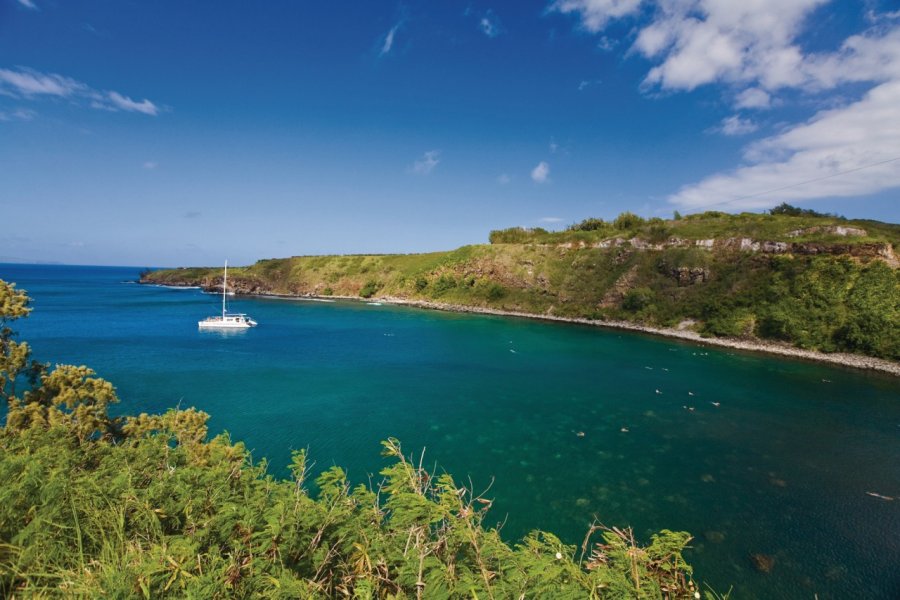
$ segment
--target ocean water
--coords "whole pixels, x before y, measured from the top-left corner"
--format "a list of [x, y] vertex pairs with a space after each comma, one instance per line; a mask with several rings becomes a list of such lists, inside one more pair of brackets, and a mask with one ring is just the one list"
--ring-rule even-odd
[[[231, 297], [231, 310], [250, 313], [261, 325], [253, 330], [231, 334], [198, 331], [196, 321], [220, 310], [220, 298], [191, 290], [136, 285], [137, 268], [0, 265], [0, 278], [16, 282], [33, 297], [34, 313], [16, 326], [43, 362], [87, 364], [116, 385], [122, 401], [116, 410], [129, 414], [195, 406], [211, 414], [211, 433], [226, 431], [270, 462], [270, 471], [284, 475], [291, 449], [308, 448], [318, 470], [338, 463], [355, 482], [369, 481], [384, 466], [378, 441], [394, 435], [417, 457], [424, 447], [427, 463], [487, 492], [495, 501], [488, 523], [503, 523], [503, 535], [512, 542], [535, 527], [552, 531], [578, 545], [593, 518], [614, 526], [632, 525], [641, 539], [662, 528], [691, 531], [696, 537], [688, 554], [698, 577], [722, 593], [734, 585], [733, 598], [900, 598], [900, 380], [888, 376], [590, 327], [352, 303]], [[758, 552], [775, 559], [771, 573], [757, 573], [749, 558]], [[898, 498], [892, 502], [873, 497], [867, 491]]]

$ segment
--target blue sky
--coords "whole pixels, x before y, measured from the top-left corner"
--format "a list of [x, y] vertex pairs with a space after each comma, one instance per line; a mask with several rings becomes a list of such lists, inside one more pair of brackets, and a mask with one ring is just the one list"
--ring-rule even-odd
[[900, 7], [893, 1], [755, 0], [554, 0], [503, 2], [233, 2], [0, 0], [0, 261], [54, 261], [77, 264], [211, 265], [301, 254], [433, 251], [486, 241], [488, 230], [516, 225], [558, 228], [587, 217], [611, 218], [625, 210], [662, 217], [705, 210], [762, 211], [781, 202], [852, 216], [900, 222]]

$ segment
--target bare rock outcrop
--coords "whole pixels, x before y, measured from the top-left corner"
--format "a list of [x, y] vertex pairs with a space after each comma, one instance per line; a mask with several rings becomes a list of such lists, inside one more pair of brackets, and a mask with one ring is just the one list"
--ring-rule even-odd
[[669, 274], [678, 281], [679, 286], [692, 285], [705, 282], [709, 279], [710, 275], [709, 269], [702, 267], [689, 267], [683, 266], [681, 267], [675, 267], [670, 269]]

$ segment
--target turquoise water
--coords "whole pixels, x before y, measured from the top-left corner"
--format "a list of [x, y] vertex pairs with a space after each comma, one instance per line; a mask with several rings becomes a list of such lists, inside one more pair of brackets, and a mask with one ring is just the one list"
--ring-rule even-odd
[[[254, 330], [228, 335], [197, 331], [196, 321], [219, 310], [219, 298], [199, 292], [134, 285], [138, 269], [0, 265], [0, 278], [16, 282], [34, 298], [34, 313], [17, 327], [41, 361], [88, 364], [117, 385], [123, 412], [162, 411], [174, 406], [196, 406], [212, 415], [211, 432], [228, 431], [282, 474], [292, 448], [308, 447], [318, 469], [337, 463], [362, 482], [381, 468], [379, 440], [395, 435], [410, 453], [427, 447], [426, 460], [483, 489], [496, 499], [492, 514], [510, 541], [537, 527], [557, 532], [569, 543], [579, 544], [594, 515], [607, 525], [632, 525], [642, 538], [661, 528], [688, 530], [697, 536], [689, 555], [699, 577], [721, 591], [735, 585], [734, 598], [900, 598], [900, 499], [885, 502], [865, 492], [900, 497], [900, 381], [887, 376], [748, 354], [597, 328], [366, 304], [233, 298], [232, 309], [249, 313], [262, 324]], [[776, 558], [770, 574], [757, 573], [748, 558], [754, 552]]]

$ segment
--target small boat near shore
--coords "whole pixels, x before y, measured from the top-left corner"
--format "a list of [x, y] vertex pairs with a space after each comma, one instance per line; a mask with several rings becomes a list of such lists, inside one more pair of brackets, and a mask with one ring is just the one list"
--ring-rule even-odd
[[228, 313], [226, 304], [227, 290], [227, 262], [226, 260], [223, 280], [222, 303], [222, 312], [221, 316], [212, 316], [198, 322], [199, 329], [247, 329], [251, 327], [257, 326], [257, 322], [247, 315], [243, 313]]

